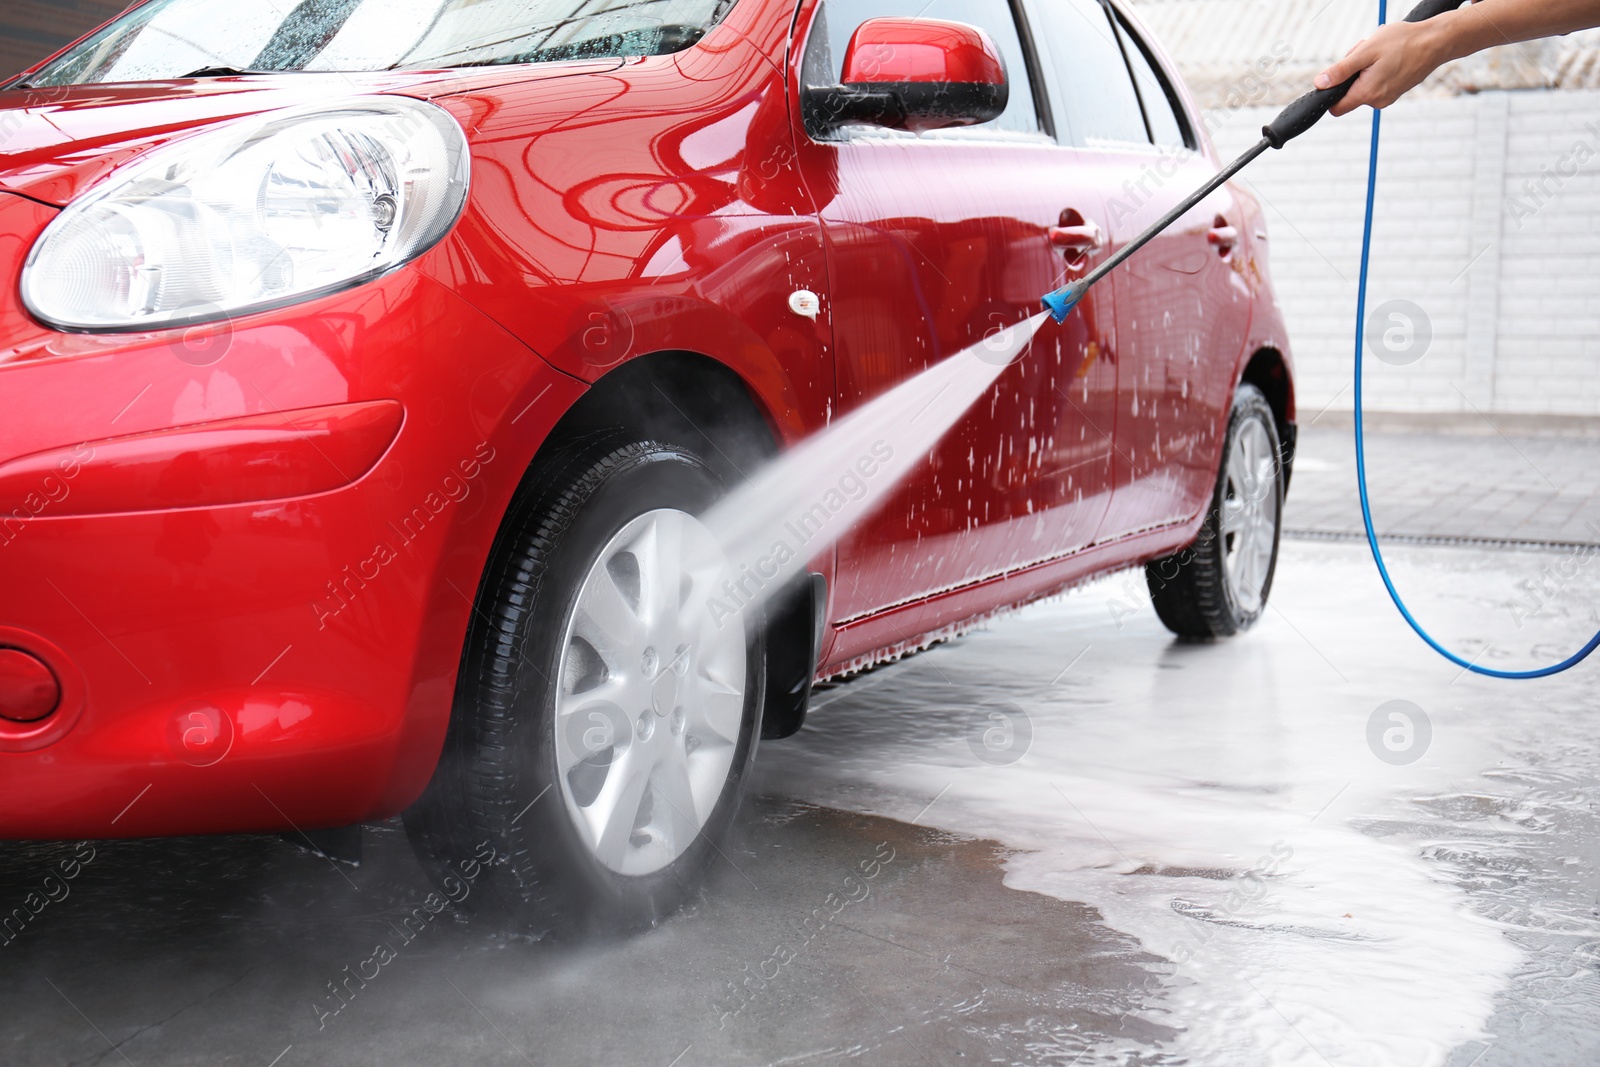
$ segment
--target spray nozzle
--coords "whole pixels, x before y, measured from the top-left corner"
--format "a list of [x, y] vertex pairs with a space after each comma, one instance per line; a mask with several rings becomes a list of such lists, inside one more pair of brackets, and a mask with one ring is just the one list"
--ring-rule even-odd
[[1043, 303], [1058, 324], [1064, 323], [1083, 296], [1083, 291], [1079, 284], [1073, 284], [1046, 295], [1043, 299]]

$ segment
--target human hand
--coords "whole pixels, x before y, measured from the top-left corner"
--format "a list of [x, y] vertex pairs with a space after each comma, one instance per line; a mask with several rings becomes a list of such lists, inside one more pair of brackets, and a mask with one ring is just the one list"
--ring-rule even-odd
[[1319, 90], [1340, 84], [1359, 73], [1357, 80], [1340, 103], [1330, 111], [1335, 116], [1345, 115], [1364, 105], [1383, 109], [1420, 83], [1445, 59], [1435, 27], [1428, 22], [1417, 23], [1395, 22], [1381, 27], [1370, 37], [1358, 43], [1339, 61], [1317, 76], [1314, 83]]

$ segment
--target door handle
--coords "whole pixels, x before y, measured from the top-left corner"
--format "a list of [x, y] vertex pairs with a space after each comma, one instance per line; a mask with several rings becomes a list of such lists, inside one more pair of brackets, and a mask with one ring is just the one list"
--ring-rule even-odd
[[1074, 257], [1098, 250], [1105, 246], [1106, 240], [1102, 230], [1093, 220], [1087, 220], [1075, 225], [1061, 225], [1050, 228], [1049, 233], [1050, 240], [1053, 246]]
[[1210, 244], [1218, 249], [1220, 255], [1225, 258], [1234, 250], [1238, 243], [1237, 229], [1227, 224], [1225, 219], [1219, 216], [1212, 229], [1208, 232], [1207, 239]]

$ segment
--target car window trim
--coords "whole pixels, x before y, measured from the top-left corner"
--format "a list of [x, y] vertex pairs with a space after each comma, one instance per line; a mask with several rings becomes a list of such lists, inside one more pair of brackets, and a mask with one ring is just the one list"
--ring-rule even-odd
[[1198, 141], [1193, 124], [1170, 78], [1146, 41], [1133, 28], [1119, 9], [1109, 0], [1101, 0], [1102, 5], [1107, 8], [1135, 89], [1145, 121], [1146, 128], [1151, 144], [1155, 146], [1154, 128], [1149, 112], [1150, 104], [1145, 101], [1139, 78], [1133, 70], [1131, 60], [1123, 40], [1124, 36], [1131, 41], [1153, 74], [1178, 125], [1184, 148], [1198, 150]]
[[1102, 139], [1099, 143], [1084, 145], [1070, 145], [1064, 146], [1079, 152], [1113, 154], [1135, 156], [1188, 158], [1193, 157], [1203, 158], [1204, 154], [1199, 149], [1182, 146], [1163, 146], [1150, 143]]
[[905, 131], [866, 126], [842, 126], [839, 131], [850, 131], [848, 136], [819, 143], [834, 144], [875, 144], [926, 145], [930, 146], [986, 144], [1019, 147], [1029, 146], [1051, 148], [1059, 147], [1057, 141], [1041, 131], [1027, 132], [1012, 130], [989, 130], [971, 127], [947, 129], [920, 135]]
[[[1086, 8], [1101, 10], [1102, 15], [1107, 18], [1106, 28], [1117, 42], [1119, 54], [1123, 60], [1124, 73], [1133, 89], [1140, 116], [1140, 121], [1145, 137], [1141, 140], [1114, 138], [1097, 138], [1094, 144], [1080, 143], [1080, 134], [1071, 128], [1070, 121], [1056, 126], [1056, 142], [1060, 147], [1087, 151], [1106, 152], [1138, 151], [1155, 147], [1137, 83], [1117, 32], [1115, 20], [1111, 17], [1105, 0], [1087, 0]], [[1059, 40], [1053, 37], [1044, 44], [1054, 65], [1068, 62], [1069, 56], [1056, 54], [1061, 51]], [[1064, 88], [1055, 76], [1056, 68], [1052, 65], [1049, 90], [1064, 94]], [[1029, 2], [1043, 5], [1054, 0], [1029, 0]]]
[[1044, 77], [1044, 67], [1024, 0], [1009, 0], [1014, 22], [1020, 41], [1025, 61], [1029, 68], [1030, 84], [1041, 131], [1053, 141], [1058, 140], [1053, 110], [1049, 96], [1049, 86]]
[[1144, 102], [1142, 91], [1128, 55], [1127, 46], [1119, 27], [1119, 20], [1108, 0], [1097, 0], [1106, 17], [1124, 63], [1125, 72], [1133, 88], [1148, 142], [1153, 145], [1155, 141], [1152, 124]]

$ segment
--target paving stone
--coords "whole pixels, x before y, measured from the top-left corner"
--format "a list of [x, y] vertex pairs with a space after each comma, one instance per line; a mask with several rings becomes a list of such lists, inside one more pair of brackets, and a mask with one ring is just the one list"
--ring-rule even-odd
[[[1367, 464], [1374, 520], [1380, 535], [1555, 542], [1600, 542], [1600, 440], [1576, 437], [1537, 437], [1450, 433], [1368, 432]], [[1362, 533], [1353, 443], [1349, 430], [1311, 428], [1302, 431], [1293, 483], [1285, 515], [1288, 530], [1352, 536]]]

